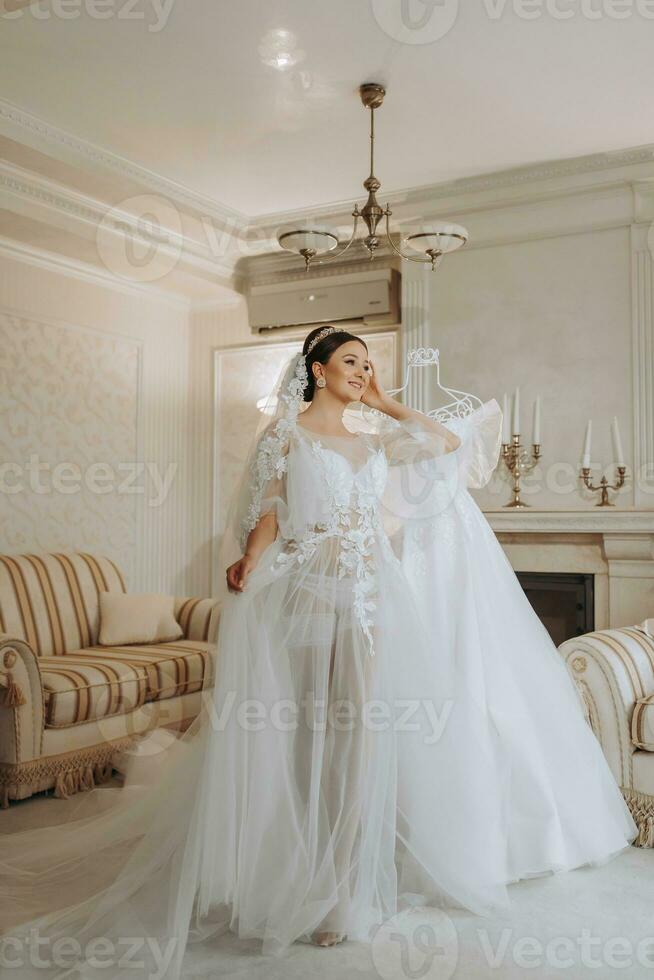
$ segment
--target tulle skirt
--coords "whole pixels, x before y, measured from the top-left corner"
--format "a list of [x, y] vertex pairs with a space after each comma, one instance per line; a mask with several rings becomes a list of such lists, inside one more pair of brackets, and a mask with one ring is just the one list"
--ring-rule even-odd
[[351, 577], [337, 577], [338, 540], [326, 540], [309, 560], [280, 576], [274, 565], [280, 542], [275, 543], [252, 575], [243, 593], [232, 597], [222, 613], [215, 706], [222, 730], [209, 739], [201, 831], [203, 839], [197, 916], [228, 926], [240, 936], [262, 938], [264, 951], [281, 952], [297, 939], [309, 940], [316, 930], [344, 932], [352, 939], [369, 941], [375, 926], [404, 906], [419, 903], [462, 906], [484, 914], [508, 908], [501, 850], [488, 849], [480, 818], [480, 792], [487, 797], [482, 824], [502, 838], [500, 797], [493, 785], [497, 746], [483, 704], [473, 712], [475, 724], [466, 724], [467, 707], [454, 675], [444, 671], [419, 616], [399, 561], [389, 561], [378, 542], [375, 546], [376, 588], [372, 654], [353, 607]]
[[392, 541], [436, 651], [447, 651], [446, 658], [455, 670], [467, 698], [484, 700], [498, 740], [500, 764], [496, 794], [501, 792], [506, 853], [502, 877], [507, 882], [606, 861], [636, 838], [638, 831], [599, 744], [586, 720], [582, 698], [547, 631], [530, 604], [493, 530], [468, 490], [462, 487], [444, 507], [433, 507], [429, 518], [408, 522]]
[[[295, 940], [308, 941], [317, 930], [343, 932], [352, 940], [370, 942], [379, 923], [411, 904], [468, 909], [480, 915], [510, 915], [507, 882], [530, 873], [605, 861], [635, 837], [636, 829], [591, 732], [565, 668], [468, 500], [433, 552], [431, 568], [412, 560], [410, 539], [400, 563], [378, 539], [373, 546], [376, 588], [372, 654], [353, 605], [353, 578], [338, 576], [338, 540], [328, 538], [305, 560], [280, 569], [275, 560], [283, 544], [279, 538], [267, 548], [242, 593], [228, 595], [222, 611], [215, 661], [216, 681], [195, 724], [179, 739], [160, 732], [146, 737], [126, 762], [125, 789], [92, 791], [80, 802], [76, 822], [14, 835], [0, 863], [0, 885], [11, 898], [6, 930], [19, 949], [31, 929], [51, 944], [67, 936], [81, 951], [72, 955], [77, 977], [107, 976], [106, 969], [95, 964], [88, 945], [98, 935], [118, 949], [126, 937], [141, 937], [138, 960], [159, 977], [179, 978], [186, 944], [231, 930], [242, 938], [260, 938], [263, 953], [284, 954]], [[38, 971], [41, 977], [67, 976], [55, 966]], [[430, 576], [429, 593], [416, 587], [423, 574]], [[32, 978], [29, 966], [11, 975]]]

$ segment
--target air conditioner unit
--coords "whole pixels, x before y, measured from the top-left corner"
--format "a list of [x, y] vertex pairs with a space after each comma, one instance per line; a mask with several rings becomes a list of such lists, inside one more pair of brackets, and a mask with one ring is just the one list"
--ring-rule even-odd
[[252, 285], [248, 291], [249, 322], [252, 331], [256, 333], [273, 328], [297, 326], [309, 327], [325, 323], [344, 321], [365, 324], [399, 323], [400, 317], [400, 273], [393, 268], [381, 268], [373, 270], [353, 272], [260, 285]]

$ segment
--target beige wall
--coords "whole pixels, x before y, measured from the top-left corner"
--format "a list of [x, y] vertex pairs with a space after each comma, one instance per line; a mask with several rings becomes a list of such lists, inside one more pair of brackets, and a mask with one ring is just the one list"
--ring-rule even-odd
[[211, 575], [213, 511], [214, 419], [214, 374], [213, 351], [218, 348], [253, 343], [256, 339], [250, 332], [247, 316], [247, 306], [243, 298], [233, 305], [217, 310], [194, 313], [191, 317], [189, 349], [189, 375], [191, 438], [190, 452], [193, 477], [189, 498], [190, 514], [189, 535], [190, 581], [193, 594], [205, 594], [210, 587]]
[[[141, 294], [99, 284], [0, 255], [0, 368], [2, 376], [0, 431], [1, 462], [25, 467], [32, 453], [52, 468], [40, 485], [53, 489], [48, 495], [34, 494], [23, 471], [24, 493], [0, 493], [0, 553], [79, 549], [108, 554], [124, 569], [130, 588], [137, 591], [158, 590], [185, 594], [189, 581], [188, 516], [187, 310]], [[67, 484], [78, 491], [67, 495], [58, 490], [52, 467], [64, 461], [79, 467], [83, 477]], [[98, 462], [109, 463], [115, 476], [102, 485], [112, 487], [109, 494], [95, 492], [101, 483], [89, 477], [89, 467]], [[140, 475], [133, 465], [135, 459], [150, 465]], [[168, 475], [172, 477], [168, 492], [157, 483]], [[126, 480], [143, 492], [127, 494]], [[16, 470], [6, 477], [11, 486], [16, 486]]]
[[[616, 228], [469, 249], [450, 257], [428, 282], [430, 313], [429, 342], [441, 350], [441, 380], [449, 386], [469, 391], [484, 399], [495, 397], [502, 406], [502, 394], [521, 386], [521, 425], [524, 443], [531, 443], [533, 399], [539, 393], [542, 403], [542, 462], [526, 483], [524, 498], [537, 509], [588, 509], [588, 498], [574, 481], [579, 468], [586, 418], [594, 418], [592, 466], [609, 465], [613, 458], [610, 434], [611, 417], [618, 416], [627, 465], [634, 467], [630, 238], [628, 228]], [[510, 498], [508, 481], [496, 476], [487, 489], [475, 495], [484, 508], [498, 508]], [[634, 506], [633, 485], [620, 495], [621, 506]], [[431, 400], [439, 404], [432, 378]]]

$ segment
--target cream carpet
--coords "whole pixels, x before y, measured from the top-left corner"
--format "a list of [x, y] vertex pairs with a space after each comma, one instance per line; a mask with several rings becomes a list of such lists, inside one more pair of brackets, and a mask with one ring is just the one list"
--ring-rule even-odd
[[[654, 976], [654, 850], [630, 848], [605, 865], [519, 882], [508, 887], [514, 910], [511, 917], [484, 919], [459, 910], [416, 909], [384, 924], [370, 945], [347, 941], [331, 949], [298, 942], [284, 958], [261, 957], [257, 941], [243, 941], [229, 934], [209, 943], [188, 947], [185, 960], [185, 977], [200, 980], [330, 980], [342, 977], [355, 980], [513, 980], [592, 977], [598, 980], [620, 976], [633, 980]], [[8, 843], [12, 831], [37, 826], [53, 818], [53, 807], [57, 809], [56, 820], [73, 817], [82, 794], [64, 802], [39, 796], [0, 813], [0, 832]]]

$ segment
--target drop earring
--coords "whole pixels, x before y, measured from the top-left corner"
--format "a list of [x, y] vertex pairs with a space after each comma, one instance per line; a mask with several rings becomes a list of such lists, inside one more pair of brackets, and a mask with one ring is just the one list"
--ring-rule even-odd
[[322, 377], [318, 377], [317, 381], [316, 379], [316, 384], [317, 386], [322, 388], [326, 386], [326, 380]]

